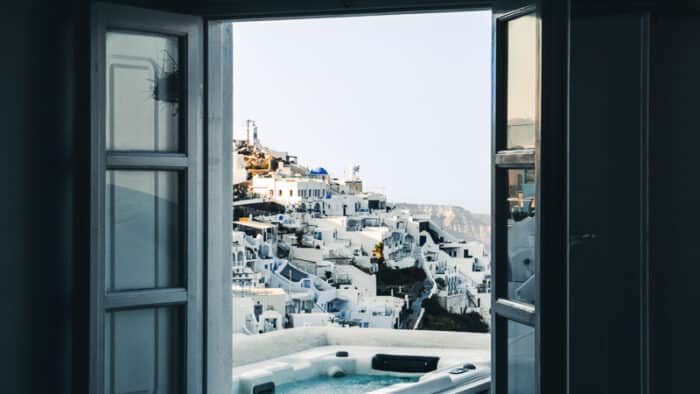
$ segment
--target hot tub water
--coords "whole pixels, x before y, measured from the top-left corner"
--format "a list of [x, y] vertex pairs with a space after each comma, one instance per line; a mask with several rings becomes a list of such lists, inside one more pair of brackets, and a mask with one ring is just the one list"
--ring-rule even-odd
[[337, 377], [319, 376], [311, 379], [288, 383], [278, 386], [275, 391], [276, 394], [317, 394], [321, 393], [346, 394], [355, 394], [368, 392], [399, 383], [410, 383], [418, 381], [419, 377], [401, 377], [385, 375], [347, 375], [349, 376]]

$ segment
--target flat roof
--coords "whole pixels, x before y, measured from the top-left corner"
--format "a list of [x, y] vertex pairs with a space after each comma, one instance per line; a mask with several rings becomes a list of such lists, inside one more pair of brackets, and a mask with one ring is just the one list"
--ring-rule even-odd
[[439, 247], [444, 248], [455, 248], [462, 247], [467, 248], [467, 243], [455, 242], [445, 242], [447, 243], [443, 243], [439, 244]]
[[284, 295], [287, 293], [281, 288], [273, 288], [251, 287], [243, 287], [235, 285], [232, 285], [232, 291], [238, 293], [247, 293], [261, 295]]
[[261, 230], [265, 230], [276, 227], [275, 226], [275, 225], [268, 223], [253, 221], [234, 221], [233, 223], [241, 226], [248, 227]]
[[233, 202], [233, 206], [241, 206], [245, 205], [258, 204], [266, 202], [266, 201], [261, 198], [254, 198], [256, 199], [252, 199], [238, 200]]

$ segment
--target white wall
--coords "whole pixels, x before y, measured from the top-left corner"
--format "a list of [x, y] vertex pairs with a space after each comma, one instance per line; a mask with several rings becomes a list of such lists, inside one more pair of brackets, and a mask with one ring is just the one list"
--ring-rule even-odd
[[345, 276], [349, 277], [352, 282], [352, 285], [357, 288], [360, 293], [365, 297], [371, 297], [376, 296], [376, 275], [370, 275], [351, 265], [339, 265], [335, 267], [337, 279]]
[[346, 205], [345, 214], [347, 216], [356, 214], [356, 205], [357, 203], [359, 208], [361, 205], [362, 197], [355, 195], [351, 195], [333, 194], [330, 199], [325, 200], [326, 206], [326, 214], [330, 216], [343, 216], [343, 205]]
[[232, 299], [232, 312], [233, 333], [246, 333], [246, 329], [247, 327], [248, 333], [253, 332], [254, 327], [250, 326], [246, 326], [246, 319], [249, 318], [254, 320], [254, 302], [252, 298], [246, 297], [238, 297], [234, 296]]
[[361, 246], [365, 252], [370, 253], [378, 242], [382, 241], [388, 232], [387, 227], [371, 227], [358, 232], [348, 232], [342, 233], [339, 237], [350, 239], [354, 246]]
[[290, 318], [293, 324], [293, 328], [306, 327], [322, 327], [331, 325], [334, 317], [334, 315], [330, 313], [302, 313], [298, 314], [294, 313], [295, 314], [290, 314]]
[[270, 177], [254, 176], [252, 184], [253, 192], [286, 205], [293, 205], [305, 200], [318, 199], [324, 198], [330, 187], [320, 180], [303, 179], [289, 179], [272, 176]]
[[444, 294], [438, 293], [438, 301], [448, 312], [457, 314], [462, 313], [463, 309], [466, 310], [467, 306], [468, 306], [467, 297], [465, 293], [449, 295]]
[[363, 323], [368, 323], [368, 328], [393, 328], [394, 324], [398, 322], [400, 312], [405, 302], [401, 298], [386, 296], [376, 296], [374, 297], [366, 297], [360, 300], [356, 306], [349, 313], [351, 320], [358, 320]]

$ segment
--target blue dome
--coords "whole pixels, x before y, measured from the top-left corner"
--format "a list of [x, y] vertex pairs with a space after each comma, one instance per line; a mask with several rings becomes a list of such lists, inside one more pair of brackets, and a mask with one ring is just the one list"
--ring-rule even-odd
[[328, 175], [328, 174], [327, 170], [322, 167], [318, 167], [311, 169], [309, 173], [311, 175]]

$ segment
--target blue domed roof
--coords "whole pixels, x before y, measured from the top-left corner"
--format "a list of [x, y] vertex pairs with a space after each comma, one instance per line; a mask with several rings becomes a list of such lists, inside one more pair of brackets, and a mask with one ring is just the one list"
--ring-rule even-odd
[[311, 169], [309, 173], [311, 175], [328, 175], [328, 174], [327, 170], [322, 167], [318, 167]]

